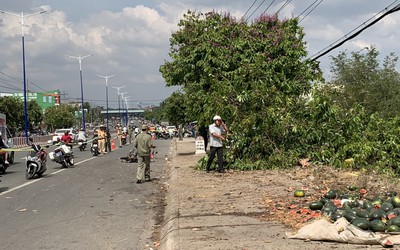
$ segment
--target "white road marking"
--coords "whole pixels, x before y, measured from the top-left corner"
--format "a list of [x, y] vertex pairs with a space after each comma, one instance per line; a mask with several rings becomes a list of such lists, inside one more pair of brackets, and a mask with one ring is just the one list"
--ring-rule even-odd
[[[24, 187], [39, 181], [45, 179], [43, 178], [37, 178], [39, 179], [32, 180], [30, 181], [13, 188], [10, 189], [4, 192], [0, 193], [0, 196], [2, 196], [6, 194]], [[85, 160], [79, 162], [73, 165], [75, 165], [75, 166], [83, 163], [96, 158], [98, 157], [92, 157]], [[48, 175], [49, 176], [57, 174], [66, 170], [66, 168], [61, 169]]]

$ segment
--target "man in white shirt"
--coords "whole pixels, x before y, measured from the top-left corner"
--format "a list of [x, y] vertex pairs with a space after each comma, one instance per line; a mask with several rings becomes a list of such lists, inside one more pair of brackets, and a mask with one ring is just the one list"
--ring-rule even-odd
[[228, 129], [226, 125], [222, 120], [223, 119], [219, 116], [217, 115], [213, 117], [214, 123], [209, 126], [210, 140], [210, 154], [206, 167], [206, 171], [208, 172], [210, 171], [210, 167], [215, 157], [215, 154], [217, 154], [218, 160], [218, 167], [217, 171], [220, 173], [224, 172], [223, 166], [223, 162], [222, 141], [226, 140], [224, 136], [222, 136], [223, 131], [224, 132], [229, 130]]
[[83, 140], [81, 141], [86, 141], [86, 133], [82, 128], [78, 133], [78, 141]]

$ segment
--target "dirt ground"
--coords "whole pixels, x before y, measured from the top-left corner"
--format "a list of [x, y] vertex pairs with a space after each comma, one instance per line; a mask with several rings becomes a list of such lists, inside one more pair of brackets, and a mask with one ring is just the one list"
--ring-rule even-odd
[[[295, 232], [304, 225], [318, 218], [315, 214], [305, 213], [301, 208], [307, 208], [310, 202], [317, 201], [330, 189], [340, 190], [346, 193], [350, 192], [348, 188], [350, 185], [357, 186], [356, 193], [362, 188], [367, 190], [366, 198], [392, 190], [396, 191], [400, 190], [396, 180], [379, 177], [374, 172], [346, 171], [324, 166], [313, 166], [306, 164], [289, 169], [281, 170], [249, 171], [242, 171], [228, 170], [226, 174], [208, 173], [196, 169], [196, 163], [200, 156], [192, 155], [179, 156], [179, 166], [190, 166], [183, 176], [187, 181], [183, 183], [188, 190], [186, 199], [195, 204], [197, 200], [202, 204], [214, 201], [221, 205], [212, 213], [223, 215], [249, 216], [264, 221], [270, 222], [275, 231], [267, 234], [271, 241], [264, 242], [265, 249], [340, 249], [383, 248], [379, 246], [354, 245], [328, 242], [321, 242], [286, 239], [285, 232]], [[304, 190], [307, 196], [300, 198], [294, 197], [294, 190]], [[189, 188], [197, 191], [190, 193]], [[277, 248], [276, 241], [281, 245]], [[256, 248], [242, 248], [246, 249], [258, 249]], [[204, 191], [206, 189], [214, 191]]]

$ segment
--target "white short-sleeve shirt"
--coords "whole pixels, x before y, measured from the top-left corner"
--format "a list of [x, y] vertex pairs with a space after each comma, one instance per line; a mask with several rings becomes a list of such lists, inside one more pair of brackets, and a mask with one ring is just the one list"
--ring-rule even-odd
[[222, 141], [220, 137], [216, 137], [212, 135], [213, 133], [221, 136], [224, 131], [224, 128], [221, 126], [219, 127], [214, 123], [209, 126], [210, 140], [210, 147], [222, 147]]

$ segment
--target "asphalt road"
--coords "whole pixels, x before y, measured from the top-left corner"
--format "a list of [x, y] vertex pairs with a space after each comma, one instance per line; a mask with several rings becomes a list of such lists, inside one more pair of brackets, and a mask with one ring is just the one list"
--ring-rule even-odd
[[[48, 159], [48, 169], [42, 178], [35, 178], [29, 181], [25, 179], [25, 153], [17, 152], [15, 159], [15, 163], [8, 168], [6, 174], [0, 177], [0, 243], [0, 249], [134, 249], [150, 249], [153, 245], [154, 237], [153, 233], [157, 227], [156, 214], [161, 205], [160, 199], [165, 179], [165, 158], [169, 155], [171, 140], [159, 140], [154, 143], [157, 147], [157, 153], [151, 164], [151, 182], [136, 184], [136, 163], [124, 163], [118, 158], [126, 155], [131, 148], [130, 144], [103, 156], [93, 157], [87, 149], [82, 153], [74, 146], [75, 166], [63, 170], [60, 165]], [[50, 152], [55, 147], [51, 147], [46, 151]]]

